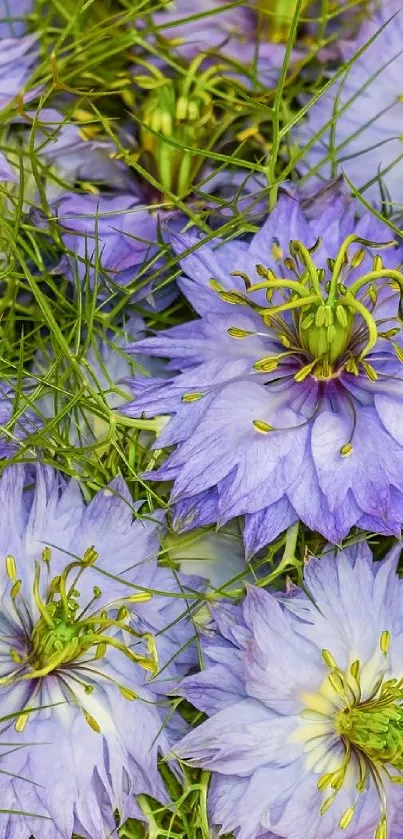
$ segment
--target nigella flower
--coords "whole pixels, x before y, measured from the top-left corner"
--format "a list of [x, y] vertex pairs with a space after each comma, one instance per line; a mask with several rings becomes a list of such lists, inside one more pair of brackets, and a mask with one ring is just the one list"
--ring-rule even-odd
[[[35, 131], [35, 146], [40, 164], [44, 167], [47, 180], [47, 195], [49, 201], [54, 200], [62, 191], [60, 180], [71, 185], [78, 181], [89, 183], [96, 189], [94, 185], [105, 184], [108, 188], [123, 191], [128, 190], [133, 184], [133, 178], [124, 161], [116, 159], [116, 147], [112, 140], [102, 135], [91, 113], [81, 109], [76, 109], [63, 115], [53, 108], [43, 108], [36, 117], [38, 127]], [[52, 173], [55, 178], [52, 183]]]
[[393, 242], [384, 250], [381, 245], [390, 239], [389, 230], [369, 214], [355, 224], [353, 208], [341, 196], [308, 222], [296, 197], [282, 193], [276, 208], [250, 242], [212, 240], [204, 244], [194, 234], [173, 234], [172, 241], [184, 273], [177, 282], [200, 317], [132, 345], [132, 351], [168, 358], [172, 374], [171, 382], [149, 382], [133, 404], [122, 409], [131, 416], [169, 414], [174, 416], [157, 441], [157, 448], [177, 446], [175, 450], [151, 477], [174, 482], [170, 500], [175, 503], [176, 525], [182, 529], [245, 515], [244, 535], [249, 555], [275, 538], [277, 534], [299, 519], [337, 544], [354, 525], [382, 533], [399, 533], [403, 520], [403, 441], [401, 422], [403, 408], [402, 339], [399, 311], [403, 278], [399, 270], [403, 255]]
[[396, 576], [396, 551], [382, 563], [374, 563], [366, 544], [310, 561], [306, 565], [304, 590], [291, 597], [277, 596], [251, 585], [243, 605], [215, 610], [215, 631], [203, 644], [204, 671], [184, 680], [179, 692], [210, 718], [184, 737], [174, 749], [174, 754], [213, 773], [210, 791], [210, 818], [223, 835], [235, 831], [236, 839], [256, 839], [270, 832], [286, 839], [336, 839], [345, 835], [354, 839], [397, 839], [401, 835], [396, 810], [400, 803], [403, 778], [403, 616], [401, 583]]
[[[403, 68], [403, 14], [400, 0], [386, 0], [380, 4], [375, 4], [371, 18], [363, 23], [354, 45], [357, 50], [373, 39], [361, 56], [356, 59], [346, 74], [329, 89], [309, 111], [306, 121], [300, 123], [295, 134], [301, 148], [307, 147], [300, 170], [323, 179], [342, 171], [348, 175], [356, 188], [361, 190], [367, 200], [379, 202], [385, 194], [394, 202], [403, 203], [403, 148], [399, 126], [403, 112], [401, 79]], [[352, 57], [351, 43], [340, 44], [345, 59]]]
[[[117, 194], [83, 194], [64, 192], [55, 204], [61, 234], [69, 256], [61, 261], [61, 270], [67, 268], [67, 276], [84, 289], [86, 282], [93, 288], [96, 284], [100, 298], [113, 298], [120, 286], [125, 289], [131, 301], [158, 311], [168, 306], [177, 295], [175, 283], [167, 280], [163, 256], [166, 250], [167, 228], [181, 230], [188, 222], [187, 216], [173, 207], [166, 209], [156, 208], [142, 196], [129, 191]], [[195, 202], [195, 210], [214, 213], [214, 223], [218, 227], [228, 220], [228, 215], [234, 213], [234, 206], [252, 212], [259, 212], [266, 203], [260, 196], [262, 187], [256, 179], [241, 178], [240, 173], [234, 172], [228, 195], [221, 196], [223, 177], [211, 175], [211, 194], [216, 195], [218, 200], [211, 199], [209, 185], [210, 179], [205, 183], [200, 200], [189, 198]], [[170, 170], [176, 179], [175, 166]]]
[[18, 712], [18, 720], [2, 733], [9, 744], [2, 758], [2, 769], [14, 775], [0, 775], [2, 808], [14, 808], [44, 816], [49, 821], [37, 821], [24, 816], [2, 815], [1, 832], [12, 839], [33, 834], [51, 839], [71, 839], [72, 832], [88, 839], [102, 839], [116, 828], [115, 815], [142, 817], [133, 795], [145, 793], [164, 803], [168, 797], [157, 769], [157, 756], [167, 752], [173, 730], [178, 734], [179, 717], [170, 718], [171, 709], [164, 695], [185, 668], [186, 654], [181, 662], [174, 657], [192, 639], [193, 629], [180, 617], [188, 611], [177, 580], [168, 569], [157, 567], [161, 515], [133, 520], [133, 506], [125, 482], [118, 478], [86, 505], [74, 480], [66, 484], [58, 474], [38, 465], [32, 490], [32, 471], [11, 465], [0, 480], [1, 620], [0, 714]]

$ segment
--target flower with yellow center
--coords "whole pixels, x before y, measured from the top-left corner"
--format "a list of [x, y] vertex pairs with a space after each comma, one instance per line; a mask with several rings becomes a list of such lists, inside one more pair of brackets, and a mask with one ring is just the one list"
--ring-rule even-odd
[[[194, 630], [180, 618], [187, 610], [177, 579], [168, 569], [157, 565], [163, 516], [156, 512], [153, 521], [138, 517], [125, 483], [119, 478], [85, 505], [77, 481], [66, 482], [50, 468], [8, 467], [0, 481], [0, 543], [3, 559], [0, 563], [1, 610], [0, 621], [0, 716], [11, 715], [3, 740], [8, 742], [7, 754], [3, 754], [0, 787], [2, 802], [1, 831], [12, 839], [22, 836], [41, 835], [41, 824], [46, 824], [46, 839], [69, 839], [73, 833], [98, 839], [115, 830], [117, 812], [121, 819], [141, 815], [134, 796], [145, 793], [164, 803], [168, 796], [157, 768], [158, 755], [168, 751], [171, 735], [171, 709], [165, 693], [190, 659], [189, 644]], [[5, 813], [8, 808], [42, 816], [40, 823], [37, 818]], [[185, 661], [177, 663], [177, 650], [187, 649]], [[181, 719], [174, 717], [175, 730]]]
[[245, 839], [275, 838], [290, 839], [399, 839], [399, 810], [403, 779], [403, 634], [402, 585], [395, 573], [401, 546], [382, 562], [374, 563], [366, 543], [344, 551], [328, 550], [321, 559], [311, 558], [305, 566], [304, 590], [295, 589], [285, 595], [250, 586], [244, 604], [215, 610], [216, 634], [211, 638], [211, 626], [203, 645], [204, 671], [183, 681], [179, 692], [209, 717], [174, 748], [174, 753], [192, 765], [211, 771], [210, 808], [212, 823], [224, 833], [233, 833]]
[[346, 537], [352, 525], [372, 531], [399, 535], [403, 518], [403, 410], [402, 251], [397, 241], [390, 240], [390, 231], [370, 214], [356, 221], [354, 205], [342, 196], [311, 210], [309, 219], [297, 195], [284, 193], [259, 230], [248, 239], [204, 239], [191, 231], [170, 236], [183, 272], [177, 283], [199, 317], [131, 345], [127, 351], [168, 358], [173, 377], [164, 384], [153, 378], [137, 399], [122, 409], [130, 416], [169, 414], [173, 417], [158, 439], [158, 448], [170, 447], [170, 453], [153, 477], [171, 482], [177, 528], [185, 529], [245, 516], [244, 537], [249, 557], [299, 519], [334, 543]]

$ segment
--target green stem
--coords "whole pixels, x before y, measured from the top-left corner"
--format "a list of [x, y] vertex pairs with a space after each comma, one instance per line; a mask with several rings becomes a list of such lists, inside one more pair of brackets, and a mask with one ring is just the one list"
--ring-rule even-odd
[[286, 538], [283, 556], [281, 563], [288, 563], [295, 560], [295, 552], [298, 538], [299, 528], [299, 521], [292, 525], [288, 528], [286, 534]]
[[114, 418], [116, 425], [120, 425], [139, 429], [145, 431], [152, 431], [156, 433], [158, 432], [159, 426], [158, 420], [137, 419], [124, 416], [115, 413]]
[[278, 191], [278, 185], [276, 182], [276, 169], [282, 137], [280, 129], [280, 114], [283, 108], [283, 94], [295, 39], [301, 10], [303, 4], [303, 0], [297, 0], [296, 7], [293, 16], [291, 24], [279, 80], [276, 89], [275, 99], [273, 104], [272, 129], [272, 140], [269, 161], [266, 171], [268, 183], [270, 188], [269, 209], [272, 210], [277, 203]]
[[146, 796], [144, 795], [137, 795], [136, 797], [137, 801], [146, 817], [148, 824], [148, 830], [147, 839], [160, 839], [161, 833], [159, 826], [155, 820], [153, 812]]

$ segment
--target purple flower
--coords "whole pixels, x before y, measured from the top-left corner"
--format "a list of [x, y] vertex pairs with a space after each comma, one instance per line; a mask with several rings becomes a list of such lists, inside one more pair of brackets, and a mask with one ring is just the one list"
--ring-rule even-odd
[[345, 835], [351, 839], [398, 839], [400, 834], [396, 807], [401, 806], [403, 705], [403, 616], [401, 583], [395, 575], [400, 546], [383, 563], [373, 563], [368, 547], [364, 544], [353, 549], [309, 561], [305, 568], [305, 589], [292, 597], [279, 597], [252, 586], [242, 606], [221, 607], [215, 611], [215, 629], [203, 644], [204, 671], [184, 680], [179, 692], [210, 718], [184, 737], [174, 749], [175, 755], [198, 767], [213, 771], [209, 800], [211, 822], [221, 828], [220, 835], [235, 831], [236, 839], [255, 839], [271, 835], [292, 839], [336, 839]]
[[[1, 75], [0, 110], [4, 109], [16, 96], [21, 94], [32, 73], [38, 57], [37, 38], [36, 33], [18, 38], [3, 38], [0, 42], [0, 71]], [[34, 95], [36, 91], [31, 91], [28, 95], [28, 99]]]
[[[347, 174], [356, 188], [361, 190], [367, 200], [380, 202], [382, 195], [380, 181], [393, 202], [403, 202], [403, 152], [400, 134], [398, 129], [403, 113], [401, 77], [403, 69], [403, 17], [400, 0], [385, 0], [380, 4], [375, 4], [371, 19], [363, 23], [358, 39], [354, 43], [355, 49], [362, 47], [378, 33], [375, 39], [360, 57], [356, 59], [346, 75], [332, 86], [309, 111], [306, 121], [299, 124], [294, 135], [302, 148], [308, 147], [300, 165], [301, 171], [325, 179], [341, 171]], [[340, 45], [346, 60], [353, 55], [350, 43]]]
[[[45, 108], [35, 115], [37, 126], [35, 130], [35, 146], [41, 162], [47, 167], [51, 166], [54, 174], [61, 181], [73, 184], [77, 181], [89, 181], [96, 184], [103, 183], [110, 189], [129, 190], [133, 185], [133, 179], [130, 171], [124, 162], [115, 158], [116, 147], [111, 139], [101, 138], [91, 122], [92, 113], [80, 111], [65, 116], [51, 108]], [[48, 191], [48, 201], [53, 200], [61, 191], [60, 184], [53, 183], [52, 193]]]
[[[155, 208], [133, 192], [108, 195], [65, 193], [56, 202], [58, 220], [66, 248], [70, 252], [68, 274], [72, 280], [89, 281], [92, 288], [96, 282], [101, 298], [113, 293], [117, 286], [127, 287], [129, 283], [132, 290], [131, 302], [139, 301], [153, 309], [161, 310], [170, 304], [177, 294], [176, 284], [166, 281], [163, 265], [164, 240], [170, 239], [168, 230], [181, 230], [188, 220], [185, 214], [175, 209]], [[249, 178], [236, 171], [227, 180], [228, 194], [222, 195], [223, 179], [220, 175], [212, 176], [204, 187], [200, 201], [204, 210], [211, 207], [214, 226], [219, 226], [228, 220], [228, 215], [234, 215], [234, 204], [238, 211], [261, 213], [266, 201], [260, 196], [263, 186], [257, 178]], [[216, 204], [211, 199], [212, 192], [219, 198]], [[60, 266], [65, 267], [65, 259]], [[219, 209], [214, 215], [218, 203]]]
[[[78, 279], [82, 284], [87, 277], [91, 285], [98, 284], [102, 296], [113, 290], [116, 285], [126, 286], [130, 284], [133, 289], [132, 302], [144, 299], [154, 308], [164, 308], [177, 293], [172, 284], [156, 294], [152, 290], [163, 282], [159, 257], [160, 247], [158, 241], [159, 217], [134, 194], [107, 195], [79, 194], [70, 193], [63, 196], [58, 202], [58, 219], [62, 229], [63, 240], [67, 249], [71, 252], [70, 273], [72, 279]], [[151, 285], [147, 278], [147, 273], [156, 275], [155, 281]], [[132, 286], [136, 279], [136, 288]]]
[[353, 207], [339, 197], [307, 220], [296, 197], [282, 193], [277, 206], [249, 243], [242, 240], [202, 242], [194, 233], [172, 235], [172, 243], [184, 272], [177, 282], [200, 318], [163, 331], [132, 346], [132, 351], [168, 358], [172, 374], [170, 383], [150, 380], [133, 404], [122, 409], [131, 416], [174, 415], [155, 445], [177, 448], [151, 477], [174, 482], [170, 500], [175, 503], [176, 525], [182, 529], [218, 521], [219, 525], [245, 514], [244, 539], [250, 556], [298, 519], [336, 544], [354, 525], [381, 533], [400, 533], [403, 516], [403, 441], [401, 418], [403, 409], [402, 344], [399, 310], [403, 276], [397, 269], [403, 257], [393, 242], [391, 248], [378, 249], [391, 238], [388, 228], [368, 214], [355, 224]]
[[[275, 83], [285, 55], [285, 47], [282, 41], [286, 41], [289, 21], [274, 14], [266, 14], [263, 2], [259, 13], [259, 3], [229, 8], [225, 0], [180, 0], [153, 14], [153, 20], [159, 36], [164, 38], [180, 55], [191, 60], [203, 52], [209, 53], [209, 59], [219, 60], [223, 57], [235, 62], [238, 67], [256, 67], [256, 81], [262, 84], [269, 85]], [[294, 50], [292, 60], [296, 61], [303, 56], [304, 51]]]
[[164, 9], [154, 12], [153, 20], [159, 35], [165, 39], [185, 58], [192, 59], [203, 52], [212, 51], [238, 59], [240, 42], [254, 41], [256, 36], [256, 20], [254, 11], [241, 6], [228, 9], [228, 4], [222, 0], [197, 0], [193, 2], [189, 0], [177, 0], [177, 2], [166, 4]]
[[115, 829], [114, 813], [118, 811], [122, 820], [131, 815], [143, 818], [133, 796], [144, 792], [165, 803], [169, 799], [157, 769], [157, 755], [166, 753], [182, 724], [166, 700], [166, 691], [184, 671], [187, 656], [177, 659], [178, 650], [191, 640], [194, 630], [181, 617], [187, 610], [176, 576], [157, 565], [161, 514], [155, 514], [153, 520], [133, 518], [133, 506], [125, 482], [119, 478], [85, 505], [77, 482], [66, 483], [57, 473], [38, 465], [34, 489], [24, 491], [24, 483], [31, 477], [22, 466], [8, 467], [0, 481], [0, 537], [3, 559], [1, 570], [1, 651], [0, 714], [17, 712], [17, 721], [5, 733], [9, 745], [2, 759], [2, 769], [14, 775], [0, 775], [2, 808], [12, 807], [43, 815], [49, 822], [1, 813], [1, 834], [12, 839], [33, 834], [48, 839], [71, 839], [72, 832], [89, 839], [102, 839]]
[[[21, 146], [25, 151], [22, 160], [24, 179], [24, 210], [41, 203], [38, 188], [38, 173], [48, 202], [52, 203], [65, 194], [66, 186], [82, 182], [97, 193], [98, 185], [107, 184], [108, 188], [127, 191], [133, 188], [134, 181], [128, 167], [122, 161], [114, 159], [115, 145], [110, 139], [100, 139], [96, 132], [92, 137], [90, 127], [87, 123], [73, 121], [73, 115], [63, 115], [52, 108], [44, 108], [37, 113], [30, 111], [29, 120], [19, 117], [14, 120], [7, 138], [7, 152], [0, 157], [0, 179], [14, 182], [20, 190]], [[32, 169], [31, 155], [27, 151], [33, 138], [36, 154], [36, 173]], [[84, 114], [80, 112], [80, 116], [84, 119]]]
[[[176, 0], [153, 14], [153, 32], [181, 56], [190, 61], [202, 53], [207, 53], [209, 62], [227, 60], [233, 63], [233, 69], [225, 71], [227, 75], [236, 75], [245, 83], [244, 68], [248, 70], [255, 82], [265, 86], [275, 86], [285, 57], [286, 45], [296, 4], [288, 1], [281, 3], [259, 0], [230, 8], [224, 0]], [[322, 60], [339, 56], [339, 49], [332, 47], [319, 51], [315, 43], [318, 33], [317, 15], [321, 16], [322, 11], [305, 0], [301, 6], [299, 34], [307, 36], [304, 43], [303, 39], [298, 40], [291, 54], [291, 66], [302, 60], [308, 55], [309, 49]], [[352, 7], [347, 13], [343, 8], [336, 18], [334, 13], [325, 31], [332, 30], [339, 35], [345, 24], [354, 32], [357, 17]], [[220, 64], [220, 73], [224, 71], [224, 66]], [[319, 36], [323, 40], [323, 31]]]
[[[10, 380], [6, 384], [4, 381], [0, 388], [0, 460], [11, 458], [18, 450], [23, 440], [38, 430], [40, 426], [40, 421], [32, 404], [31, 395], [33, 388], [32, 382], [25, 381], [23, 388], [17, 391], [16, 383]], [[34, 451], [30, 448], [30, 456], [34, 456]]]
[[0, 38], [14, 38], [19, 37], [25, 32], [26, 28], [24, 19], [28, 14], [32, 12], [33, 0], [0, 0]]

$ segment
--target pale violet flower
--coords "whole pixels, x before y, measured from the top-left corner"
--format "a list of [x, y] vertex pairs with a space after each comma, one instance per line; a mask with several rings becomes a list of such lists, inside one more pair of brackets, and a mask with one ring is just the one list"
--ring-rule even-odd
[[401, 785], [403, 778], [403, 614], [402, 582], [395, 575], [400, 546], [384, 562], [374, 563], [369, 548], [364, 544], [345, 551], [327, 553], [322, 559], [311, 559], [305, 567], [304, 590], [286, 597], [251, 586], [242, 606], [221, 606], [214, 610], [215, 630], [206, 630], [203, 650], [204, 670], [184, 680], [179, 693], [209, 717], [174, 747], [174, 754], [190, 764], [212, 772], [209, 796], [210, 821], [222, 834], [234, 833], [236, 839], [268, 839], [273, 836], [292, 839], [401, 839]]
[[355, 43], [341, 43], [344, 60], [351, 58], [354, 52], [373, 39], [369, 46], [353, 63], [345, 75], [330, 88], [309, 111], [304, 121], [299, 122], [294, 135], [301, 149], [307, 148], [303, 160], [297, 165], [302, 174], [324, 180], [341, 172], [346, 173], [356, 189], [361, 190], [366, 200], [379, 203], [382, 197], [391, 199], [397, 210], [403, 203], [403, 145], [400, 127], [403, 113], [402, 81], [403, 65], [403, 13], [401, 0], [384, 0], [373, 5], [372, 14], [362, 25]]
[[76, 481], [67, 482], [55, 472], [39, 465], [34, 473], [23, 466], [9, 466], [0, 480], [0, 587], [1, 591], [0, 714], [17, 713], [2, 737], [8, 744], [2, 755], [2, 771], [0, 785], [2, 808], [18, 809], [44, 816], [41, 820], [22, 815], [0, 814], [0, 834], [11, 839], [71, 839], [72, 832], [86, 839], [103, 839], [116, 829], [115, 816], [143, 818], [134, 796], [143, 792], [164, 803], [169, 800], [157, 767], [158, 756], [166, 753], [183, 723], [170, 706], [165, 693], [186, 670], [193, 630], [184, 593], [184, 585], [170, 569], [157, 566], [163, 522], [161, 513], [140, 517], [122, 478], [117, 478], [86, 505]]
[[337, 544], [353, 526], [399, 536], [403, 520], [403, 440], [401, 419], [403, 408], [403, 346], [399, 308], [403, 277], [401, 273], [402, 251], [387, 227], [369, 214], [356, 221], [355, 208], [341, 196], [307, 215], [297, 196], [281, 193], [277, 206], [251, 240], [204, 240], [192, 231], [170, 237], [183, 273], [177, 284], [199, 316], [133, 344], [129, 351], [169, 359], [170, 380], [152, 377], [132, 387], [136, 400], [121, 409], [131, 417], [171, 415], [171, 419], [154, 445], [171, 449], [166, 460], [149, 477], [170, 482], [176, 527], [183, 530], [217, 522], [220, 526], [239, 516], [245, 516], [244, 536], [248, 558], [299, 519]]

